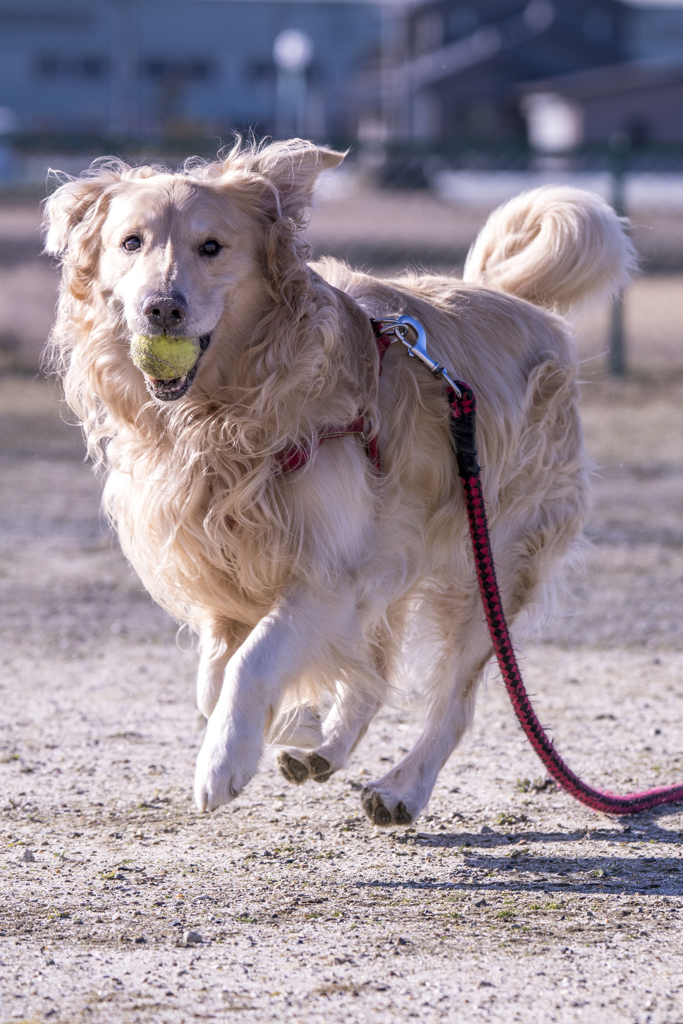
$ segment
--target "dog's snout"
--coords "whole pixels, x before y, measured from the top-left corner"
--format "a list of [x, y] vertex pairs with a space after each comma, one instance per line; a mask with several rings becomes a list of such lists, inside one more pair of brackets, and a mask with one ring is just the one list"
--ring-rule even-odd
[[151, 325], [165, 329], [179, 327], [187, 315], [187, 305], [183, 297], [177, 294], [171, 295], [159, 295], [150, 297], [143, 303], [142, 313]]

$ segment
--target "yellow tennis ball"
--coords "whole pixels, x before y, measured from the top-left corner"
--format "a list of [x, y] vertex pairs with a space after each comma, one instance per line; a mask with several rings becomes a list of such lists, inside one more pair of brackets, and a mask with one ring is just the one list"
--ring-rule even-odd
[[134, 365], [149, 377], [160, 380], [172, 380], [186, 374], [196, 363], [200, 354], [199, 340], [195, 338], [179, 337], [172, 337], [165, 335], [149, 336], [134, 334], [131, 344], [131, 354]]

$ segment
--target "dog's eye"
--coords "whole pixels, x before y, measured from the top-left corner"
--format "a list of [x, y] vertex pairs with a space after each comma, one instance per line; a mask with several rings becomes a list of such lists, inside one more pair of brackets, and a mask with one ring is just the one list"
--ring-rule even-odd
[[220, 251], [221, 247], [217, 241], [213, 239], [208, 239], [203, 245], [200, 250], [201, 255], [214, 256]]
[[130, 252], [135, 251], [141, 248], [141, 239], [137, 236], [134, 235], [127, 237], [123, 244], [123, 247], [125, 250]]

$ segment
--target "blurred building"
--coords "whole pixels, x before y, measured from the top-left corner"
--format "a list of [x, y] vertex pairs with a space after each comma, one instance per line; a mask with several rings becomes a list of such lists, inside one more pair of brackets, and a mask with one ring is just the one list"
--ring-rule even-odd
[[[301, 135], [343, 142], [359, 137], [369, 153], [389, 139], [481, 145], [523, 142], [543, 124], [567, 149], [573, 141], [606, 139], [617, 130], [660, 140], [678, 139], [675, 110], [679, 102], [678, 65], [683, 66], [683, 7], [638, 6], [639, 0], [245, 0], [0, 0], [0, 135], [6, 132], [110, 136], [149, 139], [162, 136], [227, 138], [232, 130], [254, 129], [258, 134]], [[666, 57], [667, 67], [642, 63]]]
[[[436, 0], [418, 6], [407, 14], [403, 39], [396, 42], [403, 50], [401, 74], [405, 96], [390, 112], [399, 134], [416, 139], [446, 139], [475, 143], [523, 140], [526, 134], [525, 121], [519, 106], [518, 83], [618, 62], [624, 56], [629, 9], [618, 0], [572, 0], [571, 4], [544, 0], [479, 0], [468, 4], [455, 0]], [[400, 85], [398, 73], [393, 95], [399, 95]]]
[[683, 122], [677, 114], [681, 100], [679, 68], [683, 69], [683, 6], [660, 7], [616, 0], [486, 0], [468, 3], [457, 0], [427, 0], [406, 8], [402, 27], [397, 18], [393, 38], [393, 69], [384, 75], [382, 107], [392, 135], [415, 140], [442, 140], [477, 145], [545, 138], [548, 148], [568, 149], [584, 140], [606, 142], [617, 130], [643, 141], [683, 141]]
[[597, 143], [620, 139], [637, 148], [650, 145], [683, 143], [683, 65], [659, 61], [626, 62], [616, 65], [591, 69], [526, 85], [521, 89], [522, 107], [527, 113], [530, 140], [538, 149], [552, 151], [569, 150], [582, 143]]
[[683, 120], [680, 113], [683, 108], [683, 6], [635, 6], [626, 7], [622, 33], [622, 61], [617, 64], [607, 64], [524, 84], [519, 90], [526, 115], [531, 139], [539, 149], [569, 149], [579, 143], [599, 143], [620, 138], [637, 148], [653, 145], [683, 144]]
[[648, 3], [639, 7], [639, 0], [629, 0], [629, 5], [625, 43], [626, 57], [637, 60], [666, 60], [683, 64], [683, 8], [675, 3], [655, 4]]
[[[314, 137], [350, 136], [356, 127], [349, 109], [347, 86], [357, 70], [375, 57], [379, 44], [381, 18], [378, 3], [347, 0], [119, 0], [0, 0], [0, 107], [16, 129], [23, 132], [75, 133], [82, 132], [130, 136], [227, 134], [230, 129], [254, 128], [261, 133], [274, 133], [279, 126], [288, 134], [295, 130]], [[306, 62], [296, 74], [276, 65], [272, 51], [276, 38], [289, 29], [305, 35]]]

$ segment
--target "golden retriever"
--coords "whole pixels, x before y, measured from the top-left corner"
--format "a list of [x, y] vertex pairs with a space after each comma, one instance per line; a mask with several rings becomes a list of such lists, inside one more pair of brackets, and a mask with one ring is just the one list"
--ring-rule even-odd
[[[461, 486], [450, 442], [447, 401], [442, 384], [396, 344], [386, 354], [381, 374], [370, 318], [407, 313], [423, 323], [432, 355], [475, 388], [479, 407], [479, 451], [499, 579], [508, 618], [546, 603], [558, 570], [576, 550], [589, 505], [589, 471], [577, 408], [576, 355], [564, 313], [573, 302], [621, 287], [633, 267], [633, 251], [619, 219], [598, 197], [566, 188], [544, 188], [524, 194], [492, 214], [469, 254], [463, 279], [410, 273], [391, 281], [375, 279], [328, 258], [312, 264], [303, 230], [318, 174], [342, 160], [342, 154], [294, 139], [255, 147], [239, 143], [216, 162], [189, 161], [178, 171], [105, 160], [58, 188], [47, 203], [47, 250], [63, 261], [61, 295], [50, 351], [95, 462], [106, 467], [105, 508], [118, 530], [122, 548], [154, 599], [201, 634], [197, 705], [209, 721], [196, 768], [196, 803], [209, 811], [233, 799], [256, 772], [265, 741], [279, 742], [282, 773], [292, 782], [324, 781], [344, 764], [383, 701], [409, 689], [424, 694], [427, 707], [423, 734], [403, 761], [361, 793], [364, 810], [375, 825], [410, 824], [426, 805], [439, 772], [472, 719], [476, 687], [492, 651], [473, 568]], [[183, 373], [141, 372], [131, 342], [141, 337], [196, 353]], [[361, 416], [381, 449], [381, 475], [375, 474], [362, 436], [344, 436], [315, 445], [326, 426], [350, 424]], [[308, 464], [284, 474], [278, 455], [296, 443], [310, 448]]]

